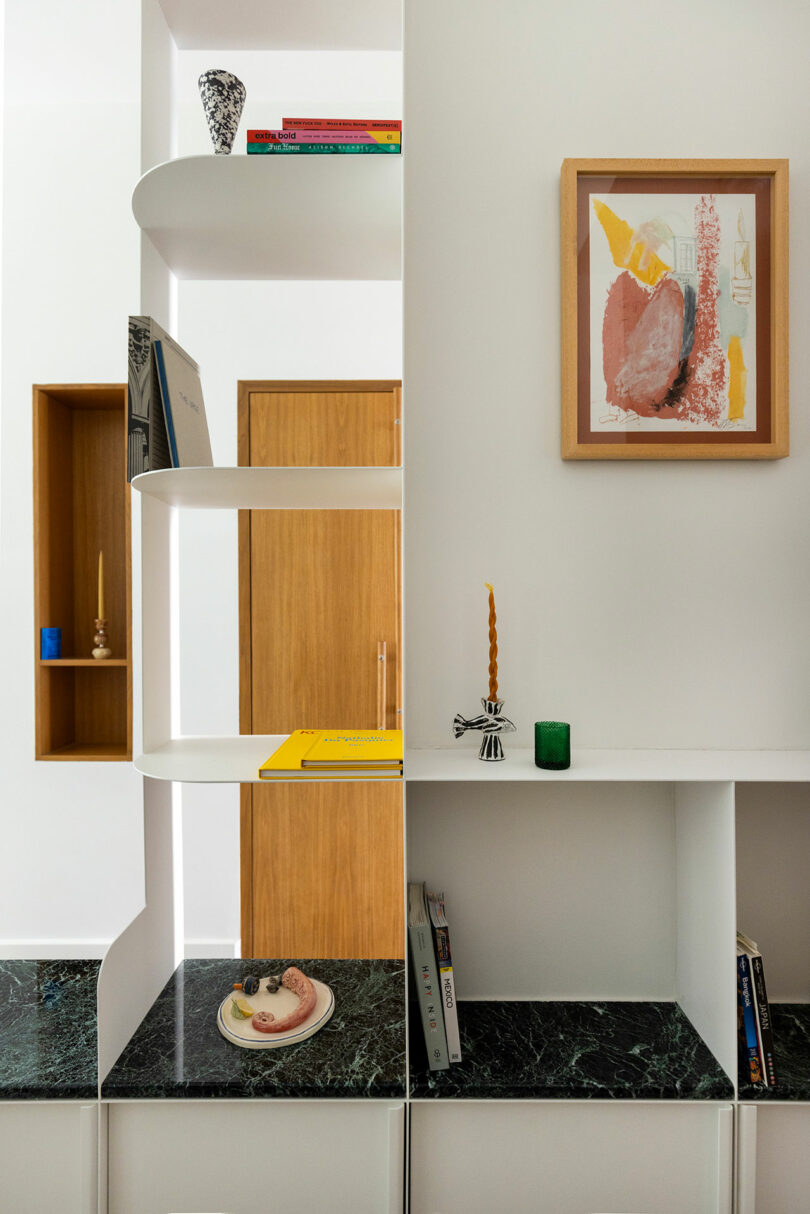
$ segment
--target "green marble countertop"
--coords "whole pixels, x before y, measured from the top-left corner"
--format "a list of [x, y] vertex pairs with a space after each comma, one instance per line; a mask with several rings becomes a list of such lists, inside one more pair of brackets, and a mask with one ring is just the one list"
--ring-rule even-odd
[[0, 1100], [80, 1100], [97, 1098], [97, 981], [100, 962], [96, 960], [0, 960], [0, 1003], [4, 1009], [0, 1030]]
[[538, 1099], [732, 1100], [734, 1086], [676, 1003], [540, 1001], [462, 1002], [458, 1005], [462, 1060], [443, 1072], [429, 1072], [418, 1009], [411, 1013], [411, 1093], [415, 1098]]
[[[403, 1098], [405, 1094], [405, 962], [384, 960], [217, 960], [185, 960], [168, 982], [102, 1085], [103, 1099], [208, 1098]], [[233, 1045], [220, 1034], [216, 1021], [219, 1005], [237, 982], [250, 973], [262, 976], [281, 972], [291, 963], [333, 988], [336, 1010], [321, 1030], [305, 1041], [279, 1049], [249, 1050]]]
[[774, 1057], [777, 1084], [772, 1088], [741, 1082], [739, 1086], [739, 1099], [745, 1101], [810, 1101], [810, 1004], [781, 1004], [775, 1003], [770, 1005], [774, 1043]]

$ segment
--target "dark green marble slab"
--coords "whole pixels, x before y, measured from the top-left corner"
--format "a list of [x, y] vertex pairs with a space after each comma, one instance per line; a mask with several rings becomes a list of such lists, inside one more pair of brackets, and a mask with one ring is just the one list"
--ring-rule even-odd
[[499, 1099], [685, 1099], [716, 1100], [733, 1098], [733, 1085], [677, 1004], [639, 1002], [507, 1001], [460, 1002], [459, 1008], [462, 1061], [443, 1072], [428, 1072], [419, 1012], [411, 1015], [411, 1093], [416, 1097]]
[[[186, 960], [176, 971], [137, 1030], [102, 1087], [102, 1096], [109, 1098], [399, 1098], [405, 1096], [405, 963], [385, 960], [218, 960]], [[218, 1007], [234, 984], [250, 973], [262, 976], [283, 971], [291, 963], [333, 988], [336, 1009], [326, 1026], [304, 1042], [277, 1049], [249, 1050], [230, 1043], [219, 1032], [216, 1021]]]
[[774, 1042], [774, 1055], [777, 1085], [772, 1088], [740, 1082], [739, 1087], [739, 1100], [810, 1101], [810, 1004], [770, 1004]]
[[93, 1099], [97, 1098], [97, 1032], [96, 997], [99, 960], [8, 960], [0, 962], [0, 1005], [4, 1009], [0, 1025], [0, 1100]]

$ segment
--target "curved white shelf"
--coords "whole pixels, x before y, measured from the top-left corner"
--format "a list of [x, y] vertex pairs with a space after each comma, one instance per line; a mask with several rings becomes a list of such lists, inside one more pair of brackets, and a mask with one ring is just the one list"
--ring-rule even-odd
[[[135, 760], [135, 768], [145, 775], [158, 780], [191, 783], [259, 783], [258, 769], [289, 735], [243, 735], [239, 736], [183, 736], [175, 738], [154, 751], [139, 755]], [[358, 775], [356, 780], [365, 782], [376, 777]], [[326, 776], [323, 781], [317, 780], [311, 782], [330, 782]]]
[[402, 469], [394, 467], [282, 468], [213, 467], [166, 469], [144, 473], [132, 478], [132, 487], [141, 493], [171, 506], [216, 509], [400, 509], [402, 504]]
[[407, 781], [484, 781], [488, 782], [535, 781], [614, 782], [618, 781], [677, 782], [724, 781], [753, 782], [810, 782], [810, 751], [699, 751], [677, 750], [573, 750], [571, 767], [563, 771], [547, 771], [535, 767], [533, 749], [509, 749], [507, 737], [504, 744], [507, 757], [503, 762], [489, 763], [477, 760], [477, 750], [467, 746], [456, 749], [408, 750], [405, 757], [405, 773]]
[[221, 0], [161, 0], [161, 6], [179, 49], [254, 50], [401, 50], [401, 0], [354, 0], [350, 3], [322, 0], [232, 0], [225, 4]]
[[135, 187], [132, 200], [133, 215], [175, 275], [182, 279], [393, 280], [401, 278], [401, 155], [243, 155], [217, 156], [213, 154], [178, 159], [160, 164], [145, 174]]

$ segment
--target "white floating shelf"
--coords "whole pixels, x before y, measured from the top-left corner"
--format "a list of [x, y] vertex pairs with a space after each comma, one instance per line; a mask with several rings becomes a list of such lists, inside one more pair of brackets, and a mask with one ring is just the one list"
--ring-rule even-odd
[[[140, 755], [135, 760], [135, 768], [145, 775], [155, 779], [189, 783], [259, 783], [258, 769], [289, 735], [244, 735], [240, 736], [186, 736], [175, 738], [154, 751]], [[356, 780], [364, 782], [375, 777], [358, 776]], [[323, 781], [313, 779], [313, 783], [330, 782], [326, 776]]]
[[401, 278], [401, 155], [210, 155], [166, 161], [147, 172], [136, 185], [131, 202], [135, 218], [175, 275], [182, 279], [393, 280]]
[[133, 489], [172, 506], [191, 508], [253, 509], [400, 509], [402, 502], [402, 469], [374, 467], [346, 468], [252, 468], [214, 467], [166, 469], [141, 474], [132, 479]]
[[544, 782], [673, 781], [810, 782], [810, 751], [699, 751], [677, 750], [573, 750], [571, 768], [561, 771], [548, 771], [535, 767], [533, 749], [510, 750], [507, 737], [504, 743], [507, 757], [503, 762], [479, 762], [476, 749], [461, 746], [457, 749], [407, 750], [405, 758], [405, 773], [407, 781], [483, 781], [490, 782], [535, 781]]
[[179, 49], [324, 50], [401, 50], [401, 0], [310, 0], [227, 0], [161, 0], [161, 6]]

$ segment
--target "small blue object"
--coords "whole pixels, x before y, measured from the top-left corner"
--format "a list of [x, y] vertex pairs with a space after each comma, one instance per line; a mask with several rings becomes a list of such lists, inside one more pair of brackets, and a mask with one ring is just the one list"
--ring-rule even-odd
[[259, 978], [255, 976], [248, 976], [242, 980], [242, 990], [246, 996], [250, 996], [254, 995], [258, 992], [260, 984]]
[[43, 627], [41, 630], [41, 649], [40, 656], [42, 660], [57, 659], [61, 657], [61, 628], [57, 627]]

